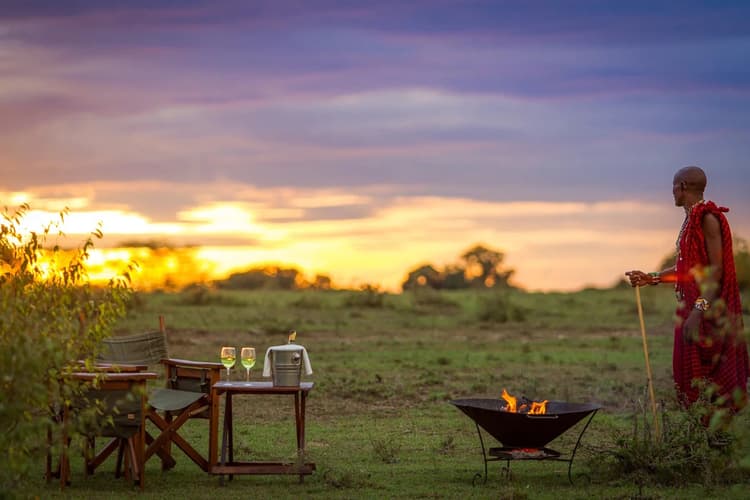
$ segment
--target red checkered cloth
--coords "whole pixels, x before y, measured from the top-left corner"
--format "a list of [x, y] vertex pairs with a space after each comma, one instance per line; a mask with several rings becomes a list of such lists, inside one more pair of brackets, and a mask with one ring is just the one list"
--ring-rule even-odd
[[[733, 256], [731, 231], [724, 212], [729, 212], [728, 208], [717, 206], [714, 202], [708, 201], [694, 205], [679, 243], [678, 260], [676, 264], [678, 295], [682, 295], [676, 311], [678, 317], [674, 335], [673, 374], [679, 397], [683, 404], [688, 405], [694, 403], [700, 395], [700, 388], [694, 382], [703, 380], [718, 387], [718, 395], [726, 398], [726, 407], [737, 411], [747, 401], [748, 357], [747, 346], [742, 336], [743, 327], [740, 297]], [[683, 343], [683, 323], [693, 309], [695, 300], [701, 295], [701, 277], [709, 263], [702, 226], [702, 219], [708, 213], [715, 215], [720, 223], [722, 242], [723, 272], [720, 285], [721, 289], [718, 299], [713, 302], [709, 311], [705, 312], [700, 327], [699, 340], [694, 343]]]

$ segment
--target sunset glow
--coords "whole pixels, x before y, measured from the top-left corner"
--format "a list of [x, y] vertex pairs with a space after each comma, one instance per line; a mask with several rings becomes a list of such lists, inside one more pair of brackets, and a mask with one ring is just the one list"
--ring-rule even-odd
[[[506, 265], [515, 269], [514, 283], [525, 288], [571, 290], [585, 285], [610, 286], [618, 279], [618, 269], [627, 268], [634, 258], [650, 264], [668, 253], [674, 234], [672, 224], [679, 223], [679, 214], [669, 207], [628, 202], [587, 203], [521, 202], [505, 203], [434, 197], [396, 198], [388, 207], [368, 209], [369, 214], [355, 219], [304, 221], [304, 212], [285, 212], [282, 219], [264, 203], [209, 203], [179, 212], [179, 221], [167, 224], [150, 221], [142, 214], [119, 211], [71, 212], [60, 229], [67, 235], [63, 246], [73, 246], [100, 223], [105, 236], [90, 257], [90, 273], [93, 280], [110, 279], [131, 260], [140, 264], [133, 276], [134, 284], [146, 290], [165, 286], [178, 288], [194, 282], [208, 282], [255, 266], [274, 265], [297, 267], [310, 278], [317, 274], [330, 275], [337, 286], [354, 287], [372, 283], [396, 292], [410, 270], [426, 262], [439, 266], [458, 262], [460, 254], [477, 241], [506, 252]], [[632, 213], [640, 214], [636, 221], [647, 219], [666, 221], [646, 228], [634, 223], [627, 231], [612, 232], [608, 222], [632, 220]], [[317, 197], [314, 190], [283, 191], [275, 195], [301, 201], [302, 206]], [[28, 220], [40, 226], [56, 218], [55, 211], [32, 211]], [[369, 197], [329, 193], [332, 200], [367, 203]], [[159, 242], [160, 248], [118, 248], [123, 242], [138, 243]], [[602, 255], [594, 261], [581, 248], [594, 248]], [[27, 202], [44, 206], [47, 200], [26, 196]], [[169, 192], [170, 184], [163, 184], [162, 189]], [[583, 282], [580, 269], [587, 268]]]
[[750, 84], [745, 71], [750, 32], [739, 20], [750, 16], [747, 2], [669, 4], [655, 10], [648, 2], [595, 3], [583, 2], [409, 2], [361, 3], [311, 0], [290, 5], [273, 1], [120, 2], [42, 0], [5, 5], [0, 20], [0, 203], [9, 209], [29, 202], [28, 228], [42, 227], [66, 207], [65, 239], [52, 238], [70, 248], [100, 226], [104, 235], [91, 259], [91, 275], [102, 280], [131, 259], [140, 262], [135, 284], [147, 288], [218, 279], [253, 266], [272, 264], [297, 267], [307, 275], [328, 274], [342, 288], [370, 283], [396, 292], [409, 271], [423, 264], [442, 266], [456, 262], [462, 252], [478, 242], [503, 252], [515, 284], [533, 290], [573, 290], [588, 286], [610, 286], [632, 268], [652, 270], [672, 249], [683, 215], [671, 197], [672, 176], [678, 168], [697, 163], [708, 172], [707, 198], [731, 209], [728, 215], [735, 236], [750, 239], [750, 181], [746, 165], [750, 152]]

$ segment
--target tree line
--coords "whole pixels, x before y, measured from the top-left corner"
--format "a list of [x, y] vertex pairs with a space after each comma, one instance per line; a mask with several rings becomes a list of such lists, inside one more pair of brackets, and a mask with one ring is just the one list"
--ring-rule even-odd
[[[459, 255], [458, 262], [440, 266], [429, 263], [422, 263], [410, 269], [401, 285], [402, 291], [411, 291], [425, 288], [437, 290], [482, 289], [500, 289], [517, 288], [511, 281], [516, 270], [505, 266], [505, 252], [477, 242]], [[330, 290], [338, 288], [328, 274], [317, 274], [311, 278], [306, 277], [302, 271], [293, 266], [263, 265], [236, 272], [224, 279], [215, 280], [210, 283], [217, 288], [228, 290], [300, 290], [304, 289], [321, 290]], [[737, 237], [734, 241], [734, 253], [737, 278], [740, 290], [750, 292], [750, 253], [747, 241]], [[195, 257], [178, 251], [181, 249], [151, 243], [147, 248], [154, 252], [174, 251], [182, 257], [181, 261], [189, 260]], [[674, 265], [675, 253], [671, 252], [661, 259], [656, 268], [660, 270]], [[147, 246], [130, 241], [129, 247], [142, 247]], [[615, 279], [615, 286], [624, 286], [624, 281]]]

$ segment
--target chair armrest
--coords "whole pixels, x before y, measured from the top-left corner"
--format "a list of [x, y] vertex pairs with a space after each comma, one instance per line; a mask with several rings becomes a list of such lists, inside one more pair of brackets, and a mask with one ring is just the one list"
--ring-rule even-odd
[[224, 368], [222, 364], [218, 362], [212, 362], [194, 361], [181, 359], [171, 358], [166, 358], [161, 360], [161, 364], [168, 365], [180, 366], [190, 368], [203, 369], [216, 370], [220, 370]]

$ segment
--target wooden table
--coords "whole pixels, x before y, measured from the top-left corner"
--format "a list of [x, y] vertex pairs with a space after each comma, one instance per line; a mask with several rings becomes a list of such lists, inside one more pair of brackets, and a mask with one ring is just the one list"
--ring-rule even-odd
[[[314, 385], [312, 382], [302, 382], [299, 387], [283, 387], [273, 386], [272, 382], [243, 382], [221, 381], [214, 384], [212, 388], [212, 399], [217, 400], [223, 393], [225, 397], [225, 409], [221, 453], [221, 458], [219, 462], [216, 439], [209, 450], [210, 462], [209, 473], [222, 475], [221, 481], [223, 485], [223, 475], [228, 475], [231, 481], [233, 474], [282, 474], [299, 475], [299, 481], [303, 481], [304, 475], [312, 474], [316, 467], [314, 463], [304, 462], [305, 454], [305, 407], [307, 395]], [[234, 395], [294, 395], [295, 418], [297, 445], [297, 463], [267, 462], [235, 461], [233, 450], [233, 417], [232, 400]], [[212, 435], [216, 435], [217, 429], [211, 429]], [[214, 425], [218, 424], [215, 418]]]

